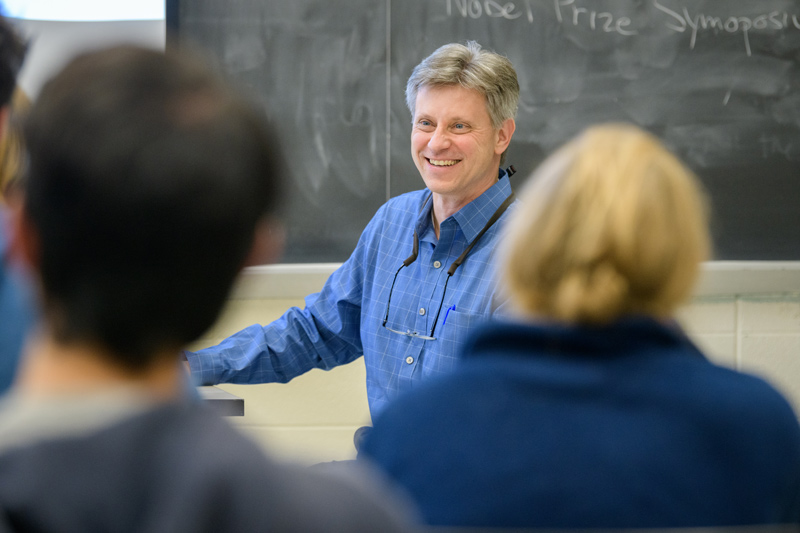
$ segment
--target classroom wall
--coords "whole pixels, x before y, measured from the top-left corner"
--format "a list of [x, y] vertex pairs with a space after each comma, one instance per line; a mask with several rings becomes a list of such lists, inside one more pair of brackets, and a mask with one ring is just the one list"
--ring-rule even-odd
[[[220, 385], [223, 389], [245, 399], [245, 416], [231, 418], [266, 449], [286, 459], [306, 464], [354, 458], [353, 433], [359, 427], [369, 423], [363, 358], [351, 364], [328, 371], [315, 370], [286, 384], [238, 385]], [[711, 276], [692, 301], [681, 309], [678, 318], [689, 334], [714, 362], [736, 369], [761, 374], [785, 394], [800, 414], [800, 289], [793, 274], [788, 286], [796, 287], [795, 291], [774, 290], [741, 294], [736, 287], [709, 289], [721, 276]], [[266, 323], [278, 317], [291, 305], [303, 306], [303, 295], [321, 288], [327, 268], [320, 268], [306, 283], [298, 283], [291, 275], [291, 264], [247, 272], [240, 281], [219, 321], [194, 347], [213, 345], [228, 335], [254, 323]], [[294, 266], [301, 275], [309, 266]], [[757, 279], [765, 273], [749, 274], [748, 279]]]
[[29, 50], [22, 70], [18, 78], [18, 83], [28, 95], [35, 98], [44, 83], [77, 54], [85, 51], [118, 44], [133, 44], [162, 50], [165, 45], [165, 20], [125, 21], [69, 21], [71, 22], [12, 19], [20, 30], [29, 40]]

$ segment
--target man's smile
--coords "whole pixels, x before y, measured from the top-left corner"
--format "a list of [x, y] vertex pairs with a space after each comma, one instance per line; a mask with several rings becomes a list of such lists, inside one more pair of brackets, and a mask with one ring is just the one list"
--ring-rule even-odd
[[452, 166], [459, 162], [459, 160], [438, 160], [434, 159], [426, 158], [430, 164], [431, 164], [435, 166]]

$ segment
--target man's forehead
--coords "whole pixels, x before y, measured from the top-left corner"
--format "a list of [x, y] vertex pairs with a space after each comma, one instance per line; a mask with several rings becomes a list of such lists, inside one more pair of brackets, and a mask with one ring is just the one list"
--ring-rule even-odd
[[438, 109], [444, 104], [451, 103], [455, 107], [462, 107], [471, 103], [476, 105], [483, 104], [488, 113], [488, 101], [486, 95], [475, 89], [468, 88], [458, 84], [432, 84], [421, 86], [417, 93], [415, 103], [415, 112], [422, 111], [427, 112]]

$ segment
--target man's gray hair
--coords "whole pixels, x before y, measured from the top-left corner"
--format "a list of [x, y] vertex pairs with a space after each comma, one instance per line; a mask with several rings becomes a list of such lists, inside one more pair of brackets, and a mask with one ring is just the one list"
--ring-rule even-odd
[[519, 98], [519, 86], [516, 73], [510, 61], [504, 56], [482, 49], [481, 45], [474, 41], [468, 41], [464, 44], [452, 43], [440, 47], [424, 60], [413, 71], [406, 85], [406, 103], [413, 117], [417, 94], [420, 88], [427, 86], [438, 86], [459, 85], [465, 88], [475, 90], [484, 95], [487, 101], [487, 109], [494, 128], [499, 129], [505, 120], [515, 117]]

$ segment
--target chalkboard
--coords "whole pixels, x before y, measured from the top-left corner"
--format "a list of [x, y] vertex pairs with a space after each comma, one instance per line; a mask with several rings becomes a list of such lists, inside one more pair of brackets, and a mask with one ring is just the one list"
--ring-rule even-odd
[[414, 66], [442, 44], [472, 39], [510, 59], [517, 69], [522, 93], [515, 132], [507, 159], [519, 172], [511, 181], [517, 188], [544, 157], [589, 124], [611, 121], [633, 122], [656, 134], [700, 176], [712, 200], [715, 260], [800, 260], [800, 6], [797, 1], [779, 0], [514, 0], [168, 0], [167, 23], [170, 43], [191, 43], [206, 50], [232, 78], [245, 85], [264, 104], [279, 129], [292, 172], [287, 218], [288, 244], [284, 262], [325, 262], [345, 260], [374, 211], [388, 198], [423, 186], [410, 155], [410, 114], [404, 103], [404, 85]]

